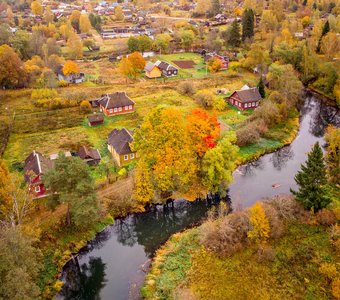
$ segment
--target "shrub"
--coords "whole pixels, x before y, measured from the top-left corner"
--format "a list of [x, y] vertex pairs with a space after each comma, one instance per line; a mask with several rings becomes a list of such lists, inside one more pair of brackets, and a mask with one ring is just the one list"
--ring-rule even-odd
[[195, 94], [195, 88], [192, 82], [188, 81], [183, 81], [178, 85], [177, 90], [180, 94], [185, 95], [191, 95]]
[[339, 277], [334, 280], [333, 279], [332, 286], [332, 295], [333, 295], [335, 299], [340, 299], [340, 277]]
[[260, 138], [262, 134], [266, 133], [268, 129], [265, 123], [262, 119], [257, 119], [257, 120], [247, 123], [247, 124], [236, 131], [237, 141], [237, 145], [240, 146], [244, 146], [250, 144], [257, 143]]
[[213, 105], [215, 96], [211, 91], [207, 90], [204, 90], [197, 92], [194, 97], [197, 103], [205, 108], [211, 108]]
[[33, 90], [31, 94], [31, 98], [32, 100], [45, 99], [49, 99], [53, 98], [58, 97], [58, 92], [54, 89], [35, 89], [37, 90]]
[[92, 111], [92, 109], [91, 104], [87, 101], [82, 101], [80, 104], [80, 111], [83, 113], [88, 113]]
[[331, 280], [335, 278], [336, 278], [337, 274], [338, 274], [337, 270], [336, 265], [329, 263], [321, 263], [320, 267], [319, 268], [319, 272], [325, 276], [327, 278]]
[[250, 120], [259, 120], [257, 119], [263, 120], [263, 122], [267, 125], [265, 126], [270, 126], [274, 124], [276, 121], [280, 119], [280, 117], [279, 108], [272, 101], [266, 100], [256, 109], [250, 118]]
[[68, 83], [64, 80], [59, 80], [58, 82], [58, 86], [61, 87], [67, 87], [68, 85]]
[[324, 208], [317, 212], [315, 216], [318, 223], [318, 224], [326, 226], [330, 226], [335, 224], [337, 221], [336, 214], [335, 216], [334, 212], [328, 209]]
[[220, 97], [216, 97], [213, 104], [214, 109], [216, 109], [218, 111], [224, 111], [226, 108], [226, 104], [224, 99]]
[[277, 238], [281, 236], [283, 234], [284, 230], [284, 224], [278, 212], [270, 202], [264, 202], [263, 201], [262, 206], [268, 219], [270, 227], [270, 235], [269, 233], [270, 238]]

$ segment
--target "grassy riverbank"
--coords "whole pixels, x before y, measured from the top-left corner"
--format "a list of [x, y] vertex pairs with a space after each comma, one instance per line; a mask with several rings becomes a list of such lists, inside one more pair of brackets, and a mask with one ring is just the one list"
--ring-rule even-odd
[[302, 299], [332, 299], [332, 281], [333, 283], [333, 293], [337, 291], [336, 282], [340, 279], [338, 266], [339, 260], [336, 244], [340, 241], [338, 236], [335, 240], [329, 227], [320, 225], [313, 216], [305, 221], [296, 221], [288, 223], [281, 237], [269, 240], [263, 251], [259, 252], [258, 246], [250, 245], [227, 257], [218, 256], [213, 252], [204, 248], [200, 243], [200, 228], [195, 228], [173, 236], [162, 248], [158, 250], [150, 271], [141, 292], [146, 299], [277, 299], [291, 298]]

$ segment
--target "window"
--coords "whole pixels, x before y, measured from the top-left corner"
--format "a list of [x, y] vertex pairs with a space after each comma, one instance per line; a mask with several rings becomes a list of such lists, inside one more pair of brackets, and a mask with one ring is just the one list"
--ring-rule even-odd
[[126, 106], [125, 105], [124, 110], [128, 110], [129, 108], [129, 106]]
[[131, 153], [130, 155], [130, 159], [134, 159], [134, 153]]
[[117, 112], [117, 108], [114, 108], [114, 112]]
[[252, 102], [252, 106], [255, 107], [255, 102]]
[[245, 102], [245, 108], [249, 107], [248, 106], [247, 102], [246, 104]]
[[109, 109], [109, 113], [112, 113], [114, 111], [111, 109]]
[[118, 110], [120, 113], [122, 111], [122, 107], [119, 107]]
[[258, 102], [255, 102], [255, 106], [257, 107], [258, 106]]
[[128, 160], [128, 155], [124, 155], [124, 159], [125, 161]]
[[39, 184], [38, 186], [35, 186], [35, 192], [38, 193], [41, 191]]
[[132, 105], [129, 105], [129, 110], [132, 110]]

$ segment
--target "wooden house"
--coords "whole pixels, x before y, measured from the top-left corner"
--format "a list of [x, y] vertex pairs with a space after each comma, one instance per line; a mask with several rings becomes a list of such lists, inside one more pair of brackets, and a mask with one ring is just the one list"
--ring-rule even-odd
[[90, 127], [95, 126], [100, 125], [104, 123], [104, 118], [103, 114], [94, 114], [87, 117], [88, 119], [88, 123]]
[[163, 76], [168, 77], [177, 76], [178, 74], [178, 69], [175, 67], [164, 61], [158, 61], [154, 64], [161, 70]]
[[206, 53], [204, 57], [205, 63], [207, 63], [211, 60], [215, 59], [219, 59], [222, 63], [221, 71], [222, 70], [227, 70], [229, 66], [229, 57], [225, 55], [220, 55], [214, 52], [212, 53]]
[[34, 150], [25, 160], [24, 167], [24, 175], [26, 183], [29, 185], [29, 189], [32, 194], [34, 198], [39, 198], [47, 196], [47, 191], [41, 179], [43, 174], [50, 170], [53, 166], [53, 162], [48, 158], [44, 156], [40, 153]]
[[226, 100], [228, 100], [230, 104], [236, 107], [241, 110], [252, 109], [258, 107], [259, 104], [262, 98], [257, 87], [253, 88], [245, 88], [245, 87], [240, 90], [235, 91], [231, 96], [226, 98]]
[[108, 149], [112, 155], [118, 166], [122, 166], [127, 164], [137, 159], [137, 154], [131, 150], [130, 145], [133, 141], [133, 132], [128, 130], [124, 128], [120, 130], [119, 129], [115, 129], [109, 134], [108, 139]]
[[96, 149], [90, 149], [84, 146], [81, 146], [78, 153], [79, 158], [80, 158], [86, 162], [89, 166], [95, 166], [99, 164], [101, 160], [101, 157], [99, 151]]
[[145, 76], [149, 78], [160, 78], [162, 75], [162, 73], [158, 66], [157, 66], [151, 62], [148, 62], [145, 67], [144, 69], [145, 73]]
[[134, 111], [135, 102], [130, 99], [126, 94], [125, 92], [114, 92], [116, 93], [107, 94], [103, 95], [99, 100], [99, 104], [101, 112], [103, 112], [106, 116], [121, 115], [119, 114], [133, 113]]

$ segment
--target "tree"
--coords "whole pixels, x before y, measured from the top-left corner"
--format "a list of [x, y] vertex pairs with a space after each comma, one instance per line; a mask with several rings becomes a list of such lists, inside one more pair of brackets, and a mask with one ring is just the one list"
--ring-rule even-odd
[[199, 15], [205, 15], [207, 12], [209, 8], [209, 1], [205, 0], [197, 0], [197, 4], [196, 6], [195, 13]]
[[301, 169], [295, 176], [295, 180], [298, 186], [299, 186], [299, 190], [297, 191], [291, 189], [291, 191], [295, 196], [297, 201], [301, 202], [306, 209], [311, 209], [316, 212], [325, 207], [331, 202], [331, 198], [329, 194], [329, 189], [327, 185], [326, 168], [324, 161], [322, 150], [318, 142], [313, 146], [311, 153], [308, 154], [308, 158], [305, 165], [301, 165]]
[[327, 20], [324, 25], [322, 31], [321, 35], [318, 42], [317, 48], [317, 52], [319, 53], [321, 49], [321, 45], [323, 37], [330, 31], [330, 25], [328, 20]]
[[130, 78], [136, 78], [137, 76], [137, 74], [135, 74], [134, 69], [130, 60], [126, 57], [124, 57], [119, 63], [118, 67], [118, 71], [123, 77], [127, 79]]
[[220, 125], [215, 115], [210, 115], [205, 111], [199, 108], [192, 111], [190, 115], [187, 118], [187, 130], [191, 144], [198, 157], [202, 158], [207, 151], [212, 148], [216, 147], [217, 143], [217, 139], [220, 134]]
[[340, 78], [338, 78], [335, 85], [334, 84], [333, 92], [334, 97], [335, 95], [336, 101], [338, 108], [340, 107]]
[[0, 25], [0, 45], [3, 44], [8, 44], [11, 36], [11, 33], [10, 28], [8, 24], [3, 23], [1, 24]]
[[247, 55], [247, 57], [243, 63], [244, 67], [248, 68], [248, 69], [252, 70], [256, 67], [261, 75], [266, 71], [268, 67], [271, 63], [271, 59], [268, 50], [258, 44], [253, 43], [255, 44], [252, 44], [250, 50]]
[[115, 15], [116, 20], [121, 21], [125, 20], [124, 19], [124, 16], [122, 8], [119, 6], [118, 5], [115, 9], [114, 13]]
[[322, 39], [321, 46], [321, 50], [329, 60], [332, 60], [336, 54], [340, 49], [340, 40], [336, 33], [332, 32], [328, 32]]
[[262, 206], [259, 202], [256, 202], [255, 205], [250, 208], [250, 220], [252, 228], [251, 229], [248, 233], [248, 237], [256, 243], [265, 243], [269, 237], [270, 231], [270, 227], [268, 219]]
[[142, 55], [138, 52], [134, 52], [127, 57], [123, 58], [120, 62], [118, 66], [118, 70], [121, 75], [126, 78], [130, 78], [135, 79], [139, 76], [141, 76], [141, 73], [144, 68], [146, 63], [145, 60]]
[[326, 160], [328, 172], [328, 174], [330, 181], [331, 182], [335, 184], [340, 184], [340, 129], [332, 126], [329, 126], [326, 131], [325, 140], [327, 144], [326, 153]]
[[58, 160], [56, 160], [54, 168], [48, 171], [43, 177], [43, 181], [46, 187], [51, 190], [52, 196], [50, 205], [54, 207], [60, 204], [65, 203], [67, 206], [66, 222], [69, 227], [72, 221], [76, 227], [88, 227], [95, 222], [98, 217], [99, 210], [99, 206], [94, 186], [94, 181], [90, 174], [88, 166], [79, 157], [67, 157], [61, 152], [59, 155]]
[[128, 48], [130, 53], [134, 52], [139, 51], [139, 39], [133, 36], [131, 36], [128, 40]]
[[52, 23], [54, 18], [54, 15], [52, 11], [50, 6], [48, 6], [45, 8], [44, 15], [44, 19], [47, 24]]
[[101, 25], [102, 21], [100, 16], [96, 14], [91, 13], [89, 16], [89, 19], [91, 23], [91, 26], [99, 32], [101, 31]]
[[71, 34], [67, 42], [68, 50], [71, 57], [76, 58], [81, 58], [83, 55], [83, 45], [81, 40], [79, 36], [78, 35], [73, 33], [74, 34]]
[[79, 68], [76, 62], [72, 61], [68, 60], [70, 61], [66, 61], [63, 67], [63, 74], [66, 76], [77, 74], [79, 73]]
[[134, 51], [130, 51], [133, 52], [138, 51], [142, 53], [147, 52], [145, 51], [150, 51], [152, 47], [152, 39], [145, 35], [141, 35], [143, 36], [138, 37], [138, 49], [137, 49]]
[[209, 16], [211, 17], [216, 15], [220, 13], [221, 8], [219, 0], [211, 0], [211, 7], [209, 11]]
[[239, 46], [241, 42], [240, 27], [239, 22], [238, 24], [237, 20], [233, 20], [235, 21], [231, 24], [229, 32], [229, 41], [228, 39], [229, 44], [233, 47], [237, 47]]
[[91, 24], [87, 14], [82, 13], [80, 16], [79, 21], [79, 28], [82, 33], [87, 33], [89, 32], [91, 28]]
[[254, 35], [254, 13], [252, 9], [246, 9], [242, 17], [242, 40], [244, 41], [247, 39], [252, 39]]
[[203, 178], [203, 183], [210, 191], [214, 193], [219, 192], [223, 195], [227, 194], [226, 193], [226, 189], [229, 184], [232, 180], [232, 173], [234, 169], [237, 157], [238, 151], [238, 147], [233, 144], [236, 142], [236, 137], [234, 133], [230, 133], [221, 139], [223, 140], [218, 143], [216, 147], [208, 149], [203, 158], [202, 166]]
[[134, 196], [133, 196], [136, 201], [144, 206], [148, 203], [150, 203], [153, 198], [154, 198], [155, 194], [154, 185], [153, 187], [152, 180], [152, 176], [151, 171], [148, 167], [145, 161], [141, 160], [138, 164], [138, 167], [136, 171]]
[[192, 48], [192, 44], [195, 38], [195, 35], [193, 31], [191, 30], [182, 30], [179, 35], [181, 42], [182, 47], [185, 49], [189, 49], [191, 46]]
[[128, 58], [131, 63], [134, 70], [136, 74], [141, 72], [144, 68], [146, 64], [146, 62], [142, 55], [138, 52], [134, 52], [128, 56]]
[[23, 68], [23, 64], [19, 57], [12, 48], [7, 45], [2, 45], [0, 48], [0, 86], [7, 88], [14, 88], [26, 84], [26, 74]]
[[208, 66], [209, 72], [214, 73], [216, 73], [222, 68], [223, 64], [221, 60], [217, 57], [210, 59], [208, 63]]
[[81, 12], [77, 10], [73, 10], [69, 19], [71, 23], [71, 24], [76, 31], [79, 32], [80, 30], [80, 22]]
[[259, 90], [259, 92], [262, 98], [265, 98], [266, 94], [265, 91], [265, 86], [263, 82], [262, 75], [260, 79], [260, 80], [257, 86]]
[[162, 51], [160, 52], [166, 53], [169, 51], [169, 47], [171, 39], [171, 36], [168, 34], [157, 34], [155, 38], [154, 44], [157, 50]]
[[33, 13], [34, 14], [38, 16], [41, 16], [43, 13], [43, 8], [41, 4], [37, 1], [33, 1], [31, 4], [31, 9]]
[[18, 227], [5, 228], [0, 229], [0, 279], [1, 283], [0, 288], [0, 298], [5, 299], [26, 299], [28, 300], [39, 299], [40, 291], [36, 283], [38, 279], [39, 272], [42, 268], [42, 255], [41, 251], [33, 246], [34, 239], [24, 236]]

